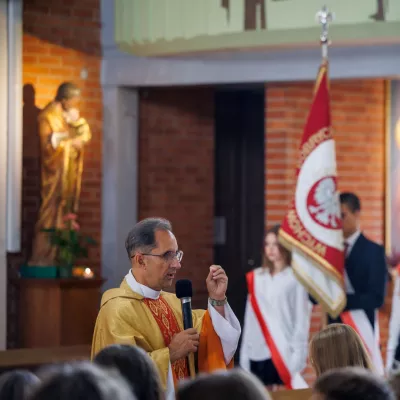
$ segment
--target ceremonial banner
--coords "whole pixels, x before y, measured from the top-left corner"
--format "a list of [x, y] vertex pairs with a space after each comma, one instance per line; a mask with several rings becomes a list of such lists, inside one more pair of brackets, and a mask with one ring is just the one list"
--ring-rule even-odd
[[309, 292], [332, 318], [336, 318], [344, 308], [346, 303], [346, 296], [344, 288], [344, 241], [342, 231], [339, 194], [337, 190], [337, 174], [335, 145], [331, 128], [328, 71], [328, 65], [324, 62], [319, 71], [315, 87], [313, 100], [301, 141], [297, 172], [297, 181], [294, 196], [288, 212], [283, 222], [279, 235], [280, 242], [287, 248], [292, 251], [292, 265], [296, 276]]

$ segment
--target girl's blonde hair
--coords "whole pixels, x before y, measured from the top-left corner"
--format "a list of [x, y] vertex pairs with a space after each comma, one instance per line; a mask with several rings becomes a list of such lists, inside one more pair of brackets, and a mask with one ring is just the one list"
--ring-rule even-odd
[[365, 347], [360, 337], [352, 327], [344, 324], [331, 324], [326, 327], [316, 334], [314, 336], [310, 342], [309, 351], [310, 361], [315, 371], [317, 376], [319, 376], [328, 370], [345, 367], [361, 367], [369, 370], [373, 370], [371, 360]]
[[[263, 267], [264, 267], [268, 268], [270, 272], [272, 272], [274, 267], [272, 262], [268, 259], [265, 253], [266, 239], [269, 234], [273, 234], [278, 238], [279, 233], [280, 225], [276, 225], [266, 231], [263, 238], [262, 249], [262, 259]], [[291, 265], [292, 256], [290, 251], [281, 245], [283, 244], [278, 243], [279, 252], [280, 252], [287, 266]]]

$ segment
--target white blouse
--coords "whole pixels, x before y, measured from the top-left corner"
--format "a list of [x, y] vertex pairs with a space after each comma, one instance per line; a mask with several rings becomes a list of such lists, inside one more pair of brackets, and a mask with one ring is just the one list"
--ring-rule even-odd
[[[273, 320], [280, 325], [280, 330], [284, 336], [293, 353], [293, 363], [292, 367], [294, 371], [300, 371], [305, 367], [308, 353], [308, 341], [312, 304], [305, 289], [298, 281], [294, 275], [292, 268], [288, 267], [282, 271], [272, 276], [267, 268], [259, 268], [254, 271], [255, 274], [254, 279], [263, 281], [257, 283], [265, 288], [264, 293], [257, 299], [260, 308], [264, 309], [267, 314], [273, 313]], [[271, 359], [271, 354], [264, 337], [252, 306], [248, 297], [246, 307], [240, 355], [240, 364], [243, 369], [250, 370], [250, 360], [255, 361], [261, 361]]]

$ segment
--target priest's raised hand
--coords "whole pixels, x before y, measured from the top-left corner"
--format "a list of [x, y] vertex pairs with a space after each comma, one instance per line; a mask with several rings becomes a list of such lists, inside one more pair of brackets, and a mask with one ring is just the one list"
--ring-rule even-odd
[[207, 277], [206, 281], [209, 297], [216, 300], [225, 300], [228, 283], [228, 278], [225, 272], [220, 265], [212, 265], [209, 269], [210, 271]]
[[227, 304], [226, 293], [227, 288], [228, 284], [228, 278], [224, 270], [221, 266], [217, 265], [212, 265], [209, 269], [209, 273], [206, 280], [207, 287], [209, 295], [209, 300], [210, 304], [214, 307], [216, 311], [224, 317], [225, 315], [225, 304]]

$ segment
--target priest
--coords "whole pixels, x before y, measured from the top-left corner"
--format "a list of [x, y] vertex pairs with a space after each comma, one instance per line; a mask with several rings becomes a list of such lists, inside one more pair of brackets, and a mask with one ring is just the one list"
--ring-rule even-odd
[[[209, 297], [207, 310], [196, 310], [192, 312], [193, 328], [184, 330], [180, 300], [174, 294], [164, 291], [172, 286], [176, 273], [181, 267], [183, 252], [179, 250], [170, 222], [161, 218], [148, 218], [137, 223], [128, 235], [125, 245], [131, 264], [131, 268], [119, 288], [109, 290], [104, 293], [95, 327], [92, 348], [92, 359], [102, 348], [115, 343], [137, 345], [146, 351], [153, 360], [158, 368], [166, 393], [166, 399], [174, 398], [174, 388], [178, 380], [194, 376], [197, 366], [198, 372], [209, 372], [219, 369], [231, 368], [241, 332], [240, 324], [227, 302], [226, 294], [228, 279], [224, 270], [219, 266], [214, 265], [210, 267], [206, 281]], [[196, 367], [194, 353], [198, 354]]]

